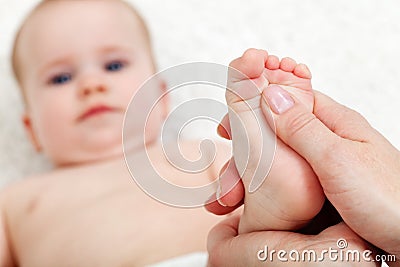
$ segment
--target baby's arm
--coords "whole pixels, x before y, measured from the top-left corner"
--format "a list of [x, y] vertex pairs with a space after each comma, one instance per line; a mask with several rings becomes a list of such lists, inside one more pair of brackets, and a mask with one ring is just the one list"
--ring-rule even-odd
[[5, 194], [4, 189], [0, 194], [0, 266], [3, 267], [12, 267], [16, 266], [13, 260], [10, 245], [7, 228], [6, 218], [5, 211], [5, 205], [4, 196]]

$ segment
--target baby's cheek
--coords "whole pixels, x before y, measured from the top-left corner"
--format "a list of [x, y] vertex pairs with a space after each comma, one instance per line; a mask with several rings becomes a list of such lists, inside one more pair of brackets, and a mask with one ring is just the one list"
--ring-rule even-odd
[[41, 106], [39, 111], [37, 115], [37, 130], [40, 134], [41, 144], [48, 146], [53, 146], [55, 141], [65, 142], [63, 136], [68, 133], [67, 128], [70, 123], [70, 119], [68, 115], [62, 107], [56, 103], [48, 103]]

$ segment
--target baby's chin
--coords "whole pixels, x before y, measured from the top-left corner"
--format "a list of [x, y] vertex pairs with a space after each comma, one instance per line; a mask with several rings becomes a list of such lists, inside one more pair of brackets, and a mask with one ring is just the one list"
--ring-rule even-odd
[[79, 166], [98, 163], [115, 160], [123, 159], [124, 155], [121, 143], [117, 146], [105, 148], [100, 146], [97, 150], [94, 149], [90, 151], [81, 151], [83, 150], [75, 151], [69, 151], [69, 153], [64, 153], [63, 156], [50, 158], [50, 159], [55, 167], [70, 167]]
[[[128, 139], [125, 134], [123, 141], [120, 134], [117, 136], [110, 135], [106, 138], [99, 138], [84, 142], [76, 142], [75, 145], [67, 146], [63, 146], [63, 149], [58, 149], [52, 153], [45, 153], [56, 168], [57, 167], [70, 167], [80, 165], [91, 164], [106, 161], [124, 159], [124, 153], [134, 153], [145, 150], [158, 139], [158, 136], [152, 135], [145, 139], [134, 132]], [[146, 140], [146, 145], [143, 144]]]

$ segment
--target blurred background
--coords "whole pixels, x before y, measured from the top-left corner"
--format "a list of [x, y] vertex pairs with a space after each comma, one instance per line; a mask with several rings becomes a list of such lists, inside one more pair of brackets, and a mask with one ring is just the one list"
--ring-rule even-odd
[[[142, 14], [150, 27], [155, 55], [160, 70], [185, 62], [204, 61], [228, 65], [231, 60], [239, 56], [248, 48], [253, 47], [266, 49], [270, 53], [280, 57], [289, 56], [308, 65], [313, 73], [313, 87], [361, 113], [398, 148], [400, 147], [400, 2], [395, 0], [354, 0], [350, 1], [340, 0], [302, 0], [259, 1], [253, 0], [167, 0], [129, 0]], [[35, 0], [0, 0], [0, 187], [13, 180], [45, 169], [49, 167], [44, 158], [36, 154], [28, 142], [22, 127], [21, 118], [23, 108], [20, 96], [10, 70], [9, 56], [15, 32], [25, 15], [39, 1]], [[215, 127], [200, 127], [186, 133], [188, 137], [201, 135], [216, 138]], [[196, 91], [188, 91], [173, 96], [172, 107], [182, 101], [198, 97]], [[208, 90], [209, 96], [224, 101], [222, 90]]]

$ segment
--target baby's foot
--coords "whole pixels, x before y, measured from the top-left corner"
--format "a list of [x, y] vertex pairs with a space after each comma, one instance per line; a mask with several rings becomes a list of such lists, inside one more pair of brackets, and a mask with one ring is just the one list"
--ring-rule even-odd
[[[234, 159], [245, 186], [244, 212], [239, 225], [239, 232], [243, 233], [261, 230], [294, 230], [306, 225], [321, 209], [325, 198], [317, 178], [307, 162], [279, 139], [276, 139], [276, 146], [275, 155], [273, 155], [275, 137], [261, 111], [261, 91], [271, 84], [276, 84], [285, 89], [305, 105], [312, 111], [314, 98], [311, 83], [311, 73], [304, 64], [297, 64], [293, 59], [285, 58], [280, 61], [276, 56], [271, 56], [264, 50], [248, 49], [243, 56], [233, 61], [230, 65], [226, 98], [229, 108], [229, 116], [232, 135]], [[260, 182], [266, 177], [264, 184]]]

